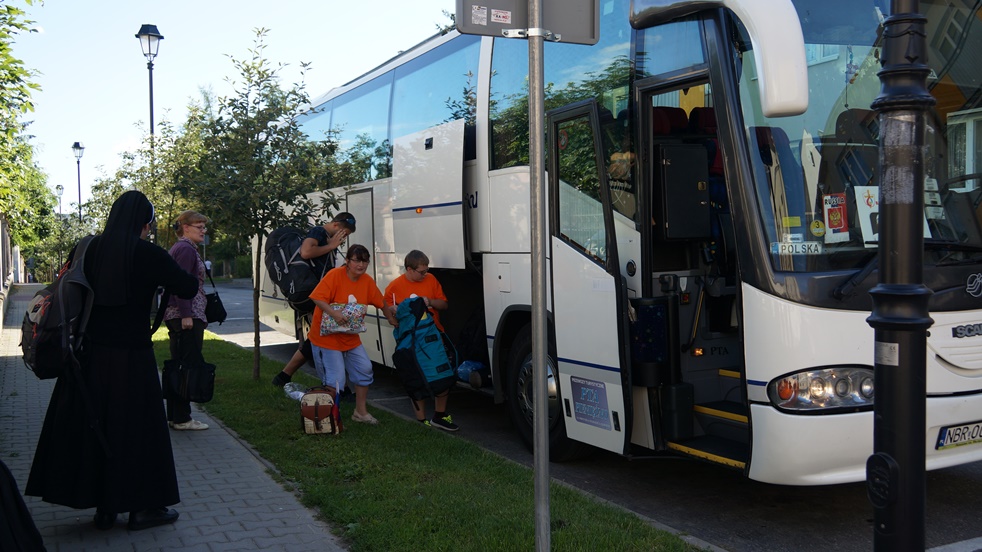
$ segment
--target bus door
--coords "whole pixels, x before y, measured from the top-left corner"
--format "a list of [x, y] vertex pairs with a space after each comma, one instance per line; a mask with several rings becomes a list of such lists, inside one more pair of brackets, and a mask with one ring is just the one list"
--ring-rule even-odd
[[608, 183], [599, 140], [599, 114], [597, 104], [591, 99], [550, 112], [548, 117], [551, 268], [550, 272], [559, 390], [568, 438], [622, 454], [626, 452], [630, 434], [630, 377], [626, 353], [626, 287], [620, 274]]

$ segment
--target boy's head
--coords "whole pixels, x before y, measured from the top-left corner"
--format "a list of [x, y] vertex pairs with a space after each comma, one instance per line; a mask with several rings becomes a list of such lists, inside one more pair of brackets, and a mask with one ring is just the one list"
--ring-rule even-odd
[[348, 212], [339, 212], [330, 221], [324, 224], [324, 228], [333, 234], [334, 233], [341, 229], [346, 230], [349, 235], [356, 231], [356, 221], [353, 215]]
[[413, 250], [406, 254], [404, 261], [404, 265], [406, 269], [416, 269], [421, 266], [428, 267], [430, 262], [427, 256], [421, 251], [417, 250]]

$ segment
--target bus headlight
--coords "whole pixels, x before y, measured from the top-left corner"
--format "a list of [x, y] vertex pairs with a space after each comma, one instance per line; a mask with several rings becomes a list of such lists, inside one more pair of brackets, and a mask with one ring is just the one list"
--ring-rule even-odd
[[846, 411], [868, 410], [873, 407], [874, 395], [874, 382], [873, 369], [868, 367], [847, 366], [808, 370], [786, 375], [772, 380], [767, 387], [768, 397], [773, 405], [782, 410], [803, 413], [827, 413]]

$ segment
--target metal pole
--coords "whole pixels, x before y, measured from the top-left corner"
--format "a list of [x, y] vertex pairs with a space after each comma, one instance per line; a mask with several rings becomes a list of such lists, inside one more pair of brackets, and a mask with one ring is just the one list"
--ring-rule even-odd
[[923, 285], [924, 170], [925, 112], [936, 102], [926, 88], [927, 75], [926, 18], [918, 13], [918, 0], [892, 0], [892, 15], [884, 21], [884, 47], [881, 57], [881, 93], [870, 107], [879, 112], [880, 128], [879, 247], [879, 283], [871, 290], [873, 309], [867, 321], [875, 330], [874, 369], [875, 403], [874, 410], [874, 453], [867, 461], [867, 495], [874, 508], [874, 551], [924, 550], [925, 532], [926, 333], [933, 322], [927, 306], [932, 292]]
[[550, 546], [549, 448], [547, 358], [548, 342], [546, 300], [546, 227], [544, 157], [544, 73], [543, 50], [544, 38], [541, 31], [542, 13], [541, 0], [529, 0], [529, 30], [528, 35], [529, 57], [530, 202], [531, 229], [532, 320], [534, 382], [533, 386], [534, 412], [534, 484], [535, 506], [535, 535], [536, 549], [541, 552], [549, 552]]
[[81, 185], [80, 168], [80, 157], [77, 157], [77, 180], [78, 184], [79, 212], [79, 218], [81, 224], [83, 222], [82, 207]]
[[[148, 60], [147, 68], [148, 66], [149, 80], [149, 100], [150, 118], [149, 120], [150, 124], [149, 128], [151, 137], [154, 135], [154, 120], [153, 97], [153, 78], [152, 80], [153, 62]], [[153, 140], [151, 139], [151, 149], [153, 145]]]

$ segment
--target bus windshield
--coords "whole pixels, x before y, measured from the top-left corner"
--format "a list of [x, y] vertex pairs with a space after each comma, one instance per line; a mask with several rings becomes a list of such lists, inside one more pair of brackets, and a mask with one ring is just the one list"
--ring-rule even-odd
[[[753, 56], [743, 52], [740, 78], [742, 105], [763, 230], [775, 271], [799, 272], [854, 269], [866, 263], [878, 248], [878, 160], [879, 118], [869, 107], [881, 91], [879, 76], [883, 20], [890, 15], [888, 0], [794, 0], [802, 24], [809, 78], [809, 108], [800, 116], [768, 119], [761, 114]], [[919, 11], [928, 18], [928, 89], [938, 102], [926, 114], [924, 208], [925, 264], [944, 264], [982, 260], [982, 234], [979, 220], [982, 197], [982, 91], [978, 66], [972, 54], [982, 42], [981, 2], [951, 2], [939, 0], [921, 0]], [[740, 28], [747, 49], [751, 46], [745, 30]]]

